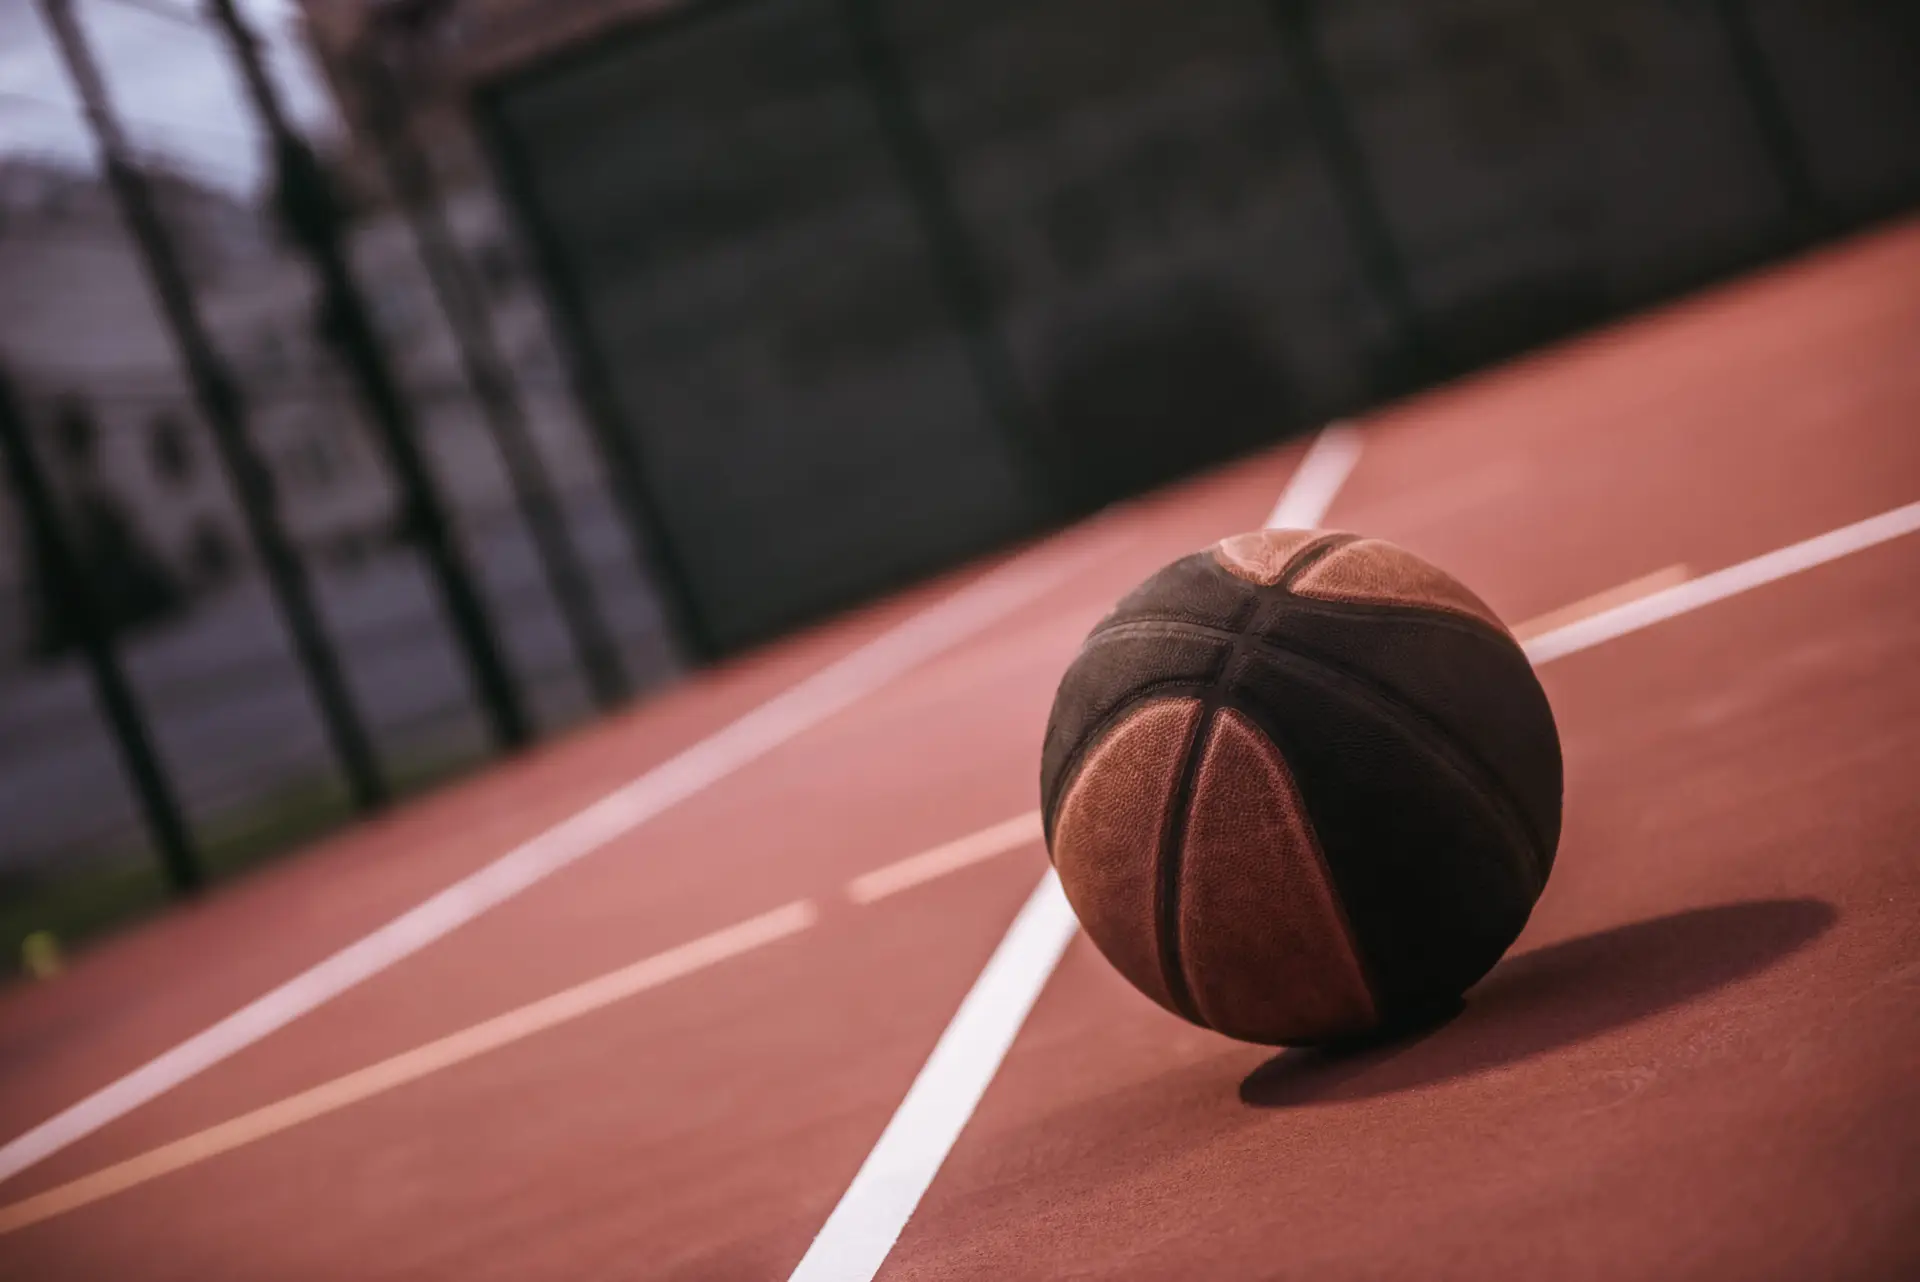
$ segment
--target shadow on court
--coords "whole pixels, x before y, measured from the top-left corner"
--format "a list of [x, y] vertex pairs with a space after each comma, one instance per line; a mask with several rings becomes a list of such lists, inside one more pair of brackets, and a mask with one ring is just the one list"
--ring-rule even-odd
[[1413, 1031], [1346, 1047], [1286, 1050], [1265, 1061], [1242, 1081], [1239, 1097], [1250, 1106], [1273, 1108], [1369, 1098], [1472, 1074], [1578, 1042], [1704, 996], [1779, 961], [1827, 931], [1838, 916], [1830, 905], [1812, 898], [1740, 902], [1677, 913], [1574, 938], [1506, 959], [1470, 993], [1464, 1005], [1438, 1014]]

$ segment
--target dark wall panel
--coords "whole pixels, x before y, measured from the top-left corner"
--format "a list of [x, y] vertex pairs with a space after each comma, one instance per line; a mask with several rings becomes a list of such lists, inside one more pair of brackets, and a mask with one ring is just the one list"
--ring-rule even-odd
[[485, 95], [588, 352], [610, 390], [612, 428], [637, 446], [667, 547], [708, 643], [727, 649], [1062, 515], [1141, 489], [1334, 415], [1576, 329], [1912, 204], [1920, 194], [1920, 27], [1915, 5], [1852, 0], [959, 0], [715, 0], [520, 71]]
[[1419, 306], [1452, 364], [1472, 363], [1575, 327], [1787, 242], [1793, 232], [1779, 178], [1772, 170], [1710, 4], [1652, 0], [1564, 3], [1553, 0], [1347, 0], [1319, 6], [1321, 37], [1334, 77], [1348, 104], [1409, 269]]
[[1308, 131], [1270, 13], [1248, 0], [1192, 0], [1173, 9], [1158, 0], [895, 0], [885, 10], [967, 226], [980, 248], [1004, 336], [1014, 355], [1035, 416], [1087, 500], [1112, 497], [1261, 442], [1368, 398], [1397, 338], [1365, 285]]
[[1836, 220], [1883, 214], [1911, 203], [1920, 189], [1920, 4], [1909, 0], [1748, 0], [1757, 43], [1776, 81], [1820, 198]]
[[697, 621], [716, 650], [736, 646], [1004, 538], [1031, 522], [1034, 509], [1001, 428], [989, 416], [928, 266], [928, 249], [905, 201], [832, 5], [811, 0], [739, 6], [600, 48], [523, 82], [498, 100], [499, 123], [512, 135], [536, 217], [543, 221], [625, 431], [637, 447]]

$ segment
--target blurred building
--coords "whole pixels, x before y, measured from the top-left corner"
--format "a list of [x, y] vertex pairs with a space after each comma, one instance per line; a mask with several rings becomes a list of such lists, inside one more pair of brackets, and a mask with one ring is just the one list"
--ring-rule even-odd
[[[185, 590], [219, 581], [233, 572], [243, 546], [224, 487], [206, 455], [190, 396], [111, 194], [98, 177], [54, 162], [12, 156], [0, 162], [0, 296], [32, 303], [0, 309], [0, 348], [51, 469], [70, 494], [118, 509], [129, 538]], [[263, 269], [272, 257], [263, 226], [243, 203], [170, 174], [158, 174], [155, 191], [191, 273], [210, 286], [229, 285]], [[19, 663], [31, 643], [36, 605], [29, 596], [34, 572], [21, 532], [8, 527], [0, 544], [0, 592], [11, 608], [0, 610], [10, 625], [0, 640], [0, 670]]]
[[[108, 189], [98, 177], [42, 160], [0, 160], [0, 296], [34, 303], [0, 310], [0, 345], [47, 459], [64, 488], [118, 511], [129, 538], [175, 586], [182, 606], [233, 581], [245, 568], [249, 542], [136, 253]], [[394, 489], [362, 422], [351, 384], [314, 337], [311, 269], [282, 246], [260, 207], [165, 171], [155, 171], [158, 199], [194, 284], [203, 316], [246, 395], [251, 434], [276, 480], [281, 517], [296, 542], [320, 566], [349, 571], [390, 551], [395, 537]], [[422, 423], [431, 458], [456, 514], [497, 524], [509, 511], [510, 494], [463, 377], [451, 336], [401, 219], [377, 208], [352, 237], [356, 266]], [[530, 423], [562, 487], [587, 487], [597, 478], [531, 283], [485, 198], [467, 198], [448, 213], [480, 275], [502, 345], [527, 404]], [[18, 531], [0, 533], [0, 670], [18, 664], [33, 645], [32, 571]]]

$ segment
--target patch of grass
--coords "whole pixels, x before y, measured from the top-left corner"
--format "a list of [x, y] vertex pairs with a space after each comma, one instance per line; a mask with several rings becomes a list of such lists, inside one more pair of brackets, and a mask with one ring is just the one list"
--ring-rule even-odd
[[115, 925], [136, 919], [168, 903], [170, 894], [156, 858], [143, 854], [92, 859], [77, 868], [10, 877], [0, 888], [0, 948], [5, 949], [5, 974], [24, 975], [22, 947], [27, 937], [40, 930], [50, 933], [63, 949]]
[[[21, 977], [27, 973], [22, 949], [29, 936], [45, 931], [64, 951], [147, 917], [176, 900], [156, 855], [142, 845], [132, 845], [77, 861], [0, 879], [0, 977]], [[330, 774], [301, 781], [221, 812], [197, 825], [198, 855], [206, 875], [206, 893], [216, 893], [221, 883], [298, 849], [356, 818], [346, 789]], [[472, 768], [478, 761], [472, 752], [418, 759], [390, 768], [390, 784], [397, 799], [419, 794]]]

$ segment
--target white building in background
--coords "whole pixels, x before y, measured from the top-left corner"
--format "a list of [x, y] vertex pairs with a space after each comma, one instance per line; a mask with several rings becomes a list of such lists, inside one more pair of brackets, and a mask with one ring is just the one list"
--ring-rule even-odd
[[[0, 159], [0, 352], [50, 468], [63, 485], [96, 484], [128, 518], [143, 544], [191, 597], [216, 590], [242, 569], [249, 545], [240, 515], [135, 251], [108, 190], [95, 176], [33, 160]], [[165, 216], [190, 271], [203, 317], [246, 399], [251, 437], [275, 476], [282, 521], [315, 564], [349, 573], [392, 545], [396, 507], [388, 470], [361, 417], [349, 378], [312, 333], [314, 283], [304, 260], [277, 245], [262, 211], [177, 178], [156, 179]], [[354, 247], [357, 270], [420, 424], [423, 440], [451, 509], [479, 523], [510, 511], [511, 497], [488, 431], [463, 377], [458, 354], [403, 222], [390, 213], [358, 230]], [[492, 301], [496, 335], [520, 388], [530, 426], [563, 493], [596, 483], [598, 468], [571, 402], [533, 285], [507, 247], [490, 198], [471, 193], [448, 210]], [[0, 675], [22, 664], [30, 642], [29, 566], [11, 497], [0, 489]]]

